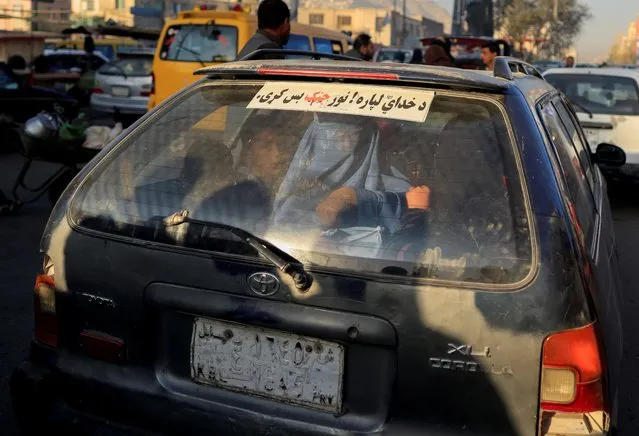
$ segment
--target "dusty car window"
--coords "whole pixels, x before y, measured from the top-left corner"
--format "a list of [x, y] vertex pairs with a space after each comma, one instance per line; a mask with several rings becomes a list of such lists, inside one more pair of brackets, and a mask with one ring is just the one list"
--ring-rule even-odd
[[237, 52], [237, 45], [238, 31], [236, 27], [230, 26], [210, 25], [177, 25], [169, 27], [162, 43], [160, 58], [164, 60], [194, 62], [227, 62], [235, 59]]
[[[161, 218], [185, 209], [193, 218], [240, 227], [272, 243], [310, 265], [361, 272], [488, 283], [515, 283], [527, 276], [531, 265], [531, 242], [519, 175], [505, 118], [495, 102], [422, 90], [402, 91], [408, 98], [392, 97], [395, 88], [372, 95], [359, 105], [365, 86], [348, 84], [332, 85], [331, 92], [295, 92], [303, 84], [277, 82], [290, 93], [279, 92], [279, 109], [267, 109], [271, 93], [262, 92], [263, 86], [226, 83], [199, 87], [138, 131], [98, 166], [78, 191], [71, 206], [71, 219], [77, 224], [98, 231], [174, 245], [245, 256], [257, 256], [256, 252], [236, 237], [221, 230], [190, 223], [168, 229], [162, 227]], [[342, 90], [357, 107], [349, 115], [328, 113], [347, 97], [330, 99], [329, 94]], [[298, 103], [318, 109], [296, 110]]]

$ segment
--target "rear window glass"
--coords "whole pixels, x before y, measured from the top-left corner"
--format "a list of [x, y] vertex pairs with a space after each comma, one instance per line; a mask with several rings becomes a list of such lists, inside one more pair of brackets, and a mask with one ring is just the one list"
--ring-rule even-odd
[[161, 59], [174, 61], [197, 62], [226, 62], [235, 60], [237, 53], [237, 28], [232, 26], [223, 26], [209, 24], [205, 25], [176, 25], [168, 28], [163, 41], [160, 55]]
[[[80, 187], [70, 208], [71, 219], [79, 226], [120, 236], [226, 254], [257, 257], [259, 253], [235, 236], [218, 228], [193, 223], [164, 228], [161, 219], [185, 209], [193, 219], [236, 226], [270, 242], [310, 266], [359, 272], [455, 281], [512, 284], [526, 278], [531, 266], [531, 241], [517, 165], [505, 118], [496, 101], [455, 93], [402, 89], [410, 96], [402, 100], [372, 88], [375, 95], [361, 99], [364, 85], [342, 84], [320, 85], [305, 93], [314, 84], [291, 82], [270, 82], [283, 91], [274, 93], [265, 90], [269, 85], [235, 81], [204, 85], [191, 91], [141, 126], [97, 167]], [[341, 102], [358, 106], [347, 115], [324, 112]], [[400, 110], [413, 115], [398, 120], [389, 114]], [[333, 97], [338, 90], [351, 100]], [[430, 109], [422, 102], [430, 94]], [[414, 118], [424, 109], [422, 119]]]
[[114, 55], [114, 50], [112, 45], [105, 45], [97, 44], [94, 49], [104, 55], [107, 59], [113, 59]]
[[315, 51], [317, 52], [331, 54], [342, 54], [343, 52], [342, 46], [341, 42], [327, 39], [323, 38], [317, 38], [317, 37], [313, 39], [315, 47]]
[[412, 57], [412, 51], [402, 50], [385, 50], [383, 49], [379, 51], [377, 58], [377, 62], [382, 62], [405, 63], [409, 63]]
[[152, 71], [152, 65], [153, 59], [151, 56], [135, 57], [127, 57], [126, 58], [114, 61], [104, 65], [97, 71], [101, 74], [106, 75], [114, 75], [132, 77], [138, 77], [149, 76]]
[[575, 111], [580, 112], [588, 111], [597, 114], [626, 115], [639, 115], [639, 95], [637, 85], [634, 79], [630, 78], [587, 74], [550, 74], [545, 76], [546, 80], [566, 95], [574, 107]]

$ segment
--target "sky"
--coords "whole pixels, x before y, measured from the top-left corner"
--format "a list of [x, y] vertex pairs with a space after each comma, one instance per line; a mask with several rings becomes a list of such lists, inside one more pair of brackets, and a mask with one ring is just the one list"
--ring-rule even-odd
[[[579, 62], [604, 61], [618, 33], [626, 34], [629, 23], [639, 14], [639, 0], [579, 0], [584, 4], [588, 5], [593, 17], [585, 25], [577, 41], [577, 55]], [[437, 3], [448, 9], [452, 14], [453, 0], [433, 0]]]

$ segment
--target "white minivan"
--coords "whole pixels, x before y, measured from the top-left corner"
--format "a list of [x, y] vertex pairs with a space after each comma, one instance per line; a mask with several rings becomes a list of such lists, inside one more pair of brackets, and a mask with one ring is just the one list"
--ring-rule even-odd
[[626, 164], [621, 169], [622, 174], [639, 177], [639, 106], [639, 71], [619, 68], [552, 68], [543, 73], [546, 80], [566, 95], [575, 110], [593, 152], [600, 143], [607, 143], [617, 145], [625, 151], [627, 157]]

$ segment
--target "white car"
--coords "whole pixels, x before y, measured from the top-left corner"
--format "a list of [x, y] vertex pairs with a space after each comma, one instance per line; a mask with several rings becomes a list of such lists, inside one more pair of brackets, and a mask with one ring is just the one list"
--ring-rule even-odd
[[622, 174], [639, 177], [639, 71], [619, 68], [556, 68], [547, 70], [544, 74], [545, 79], [555, 87], [563, 92], [569, 100], [576, 113], [593, 152], [599, 144], [605, 143], [617, 145], [626, 152], [626, 164], [621, 168]]

